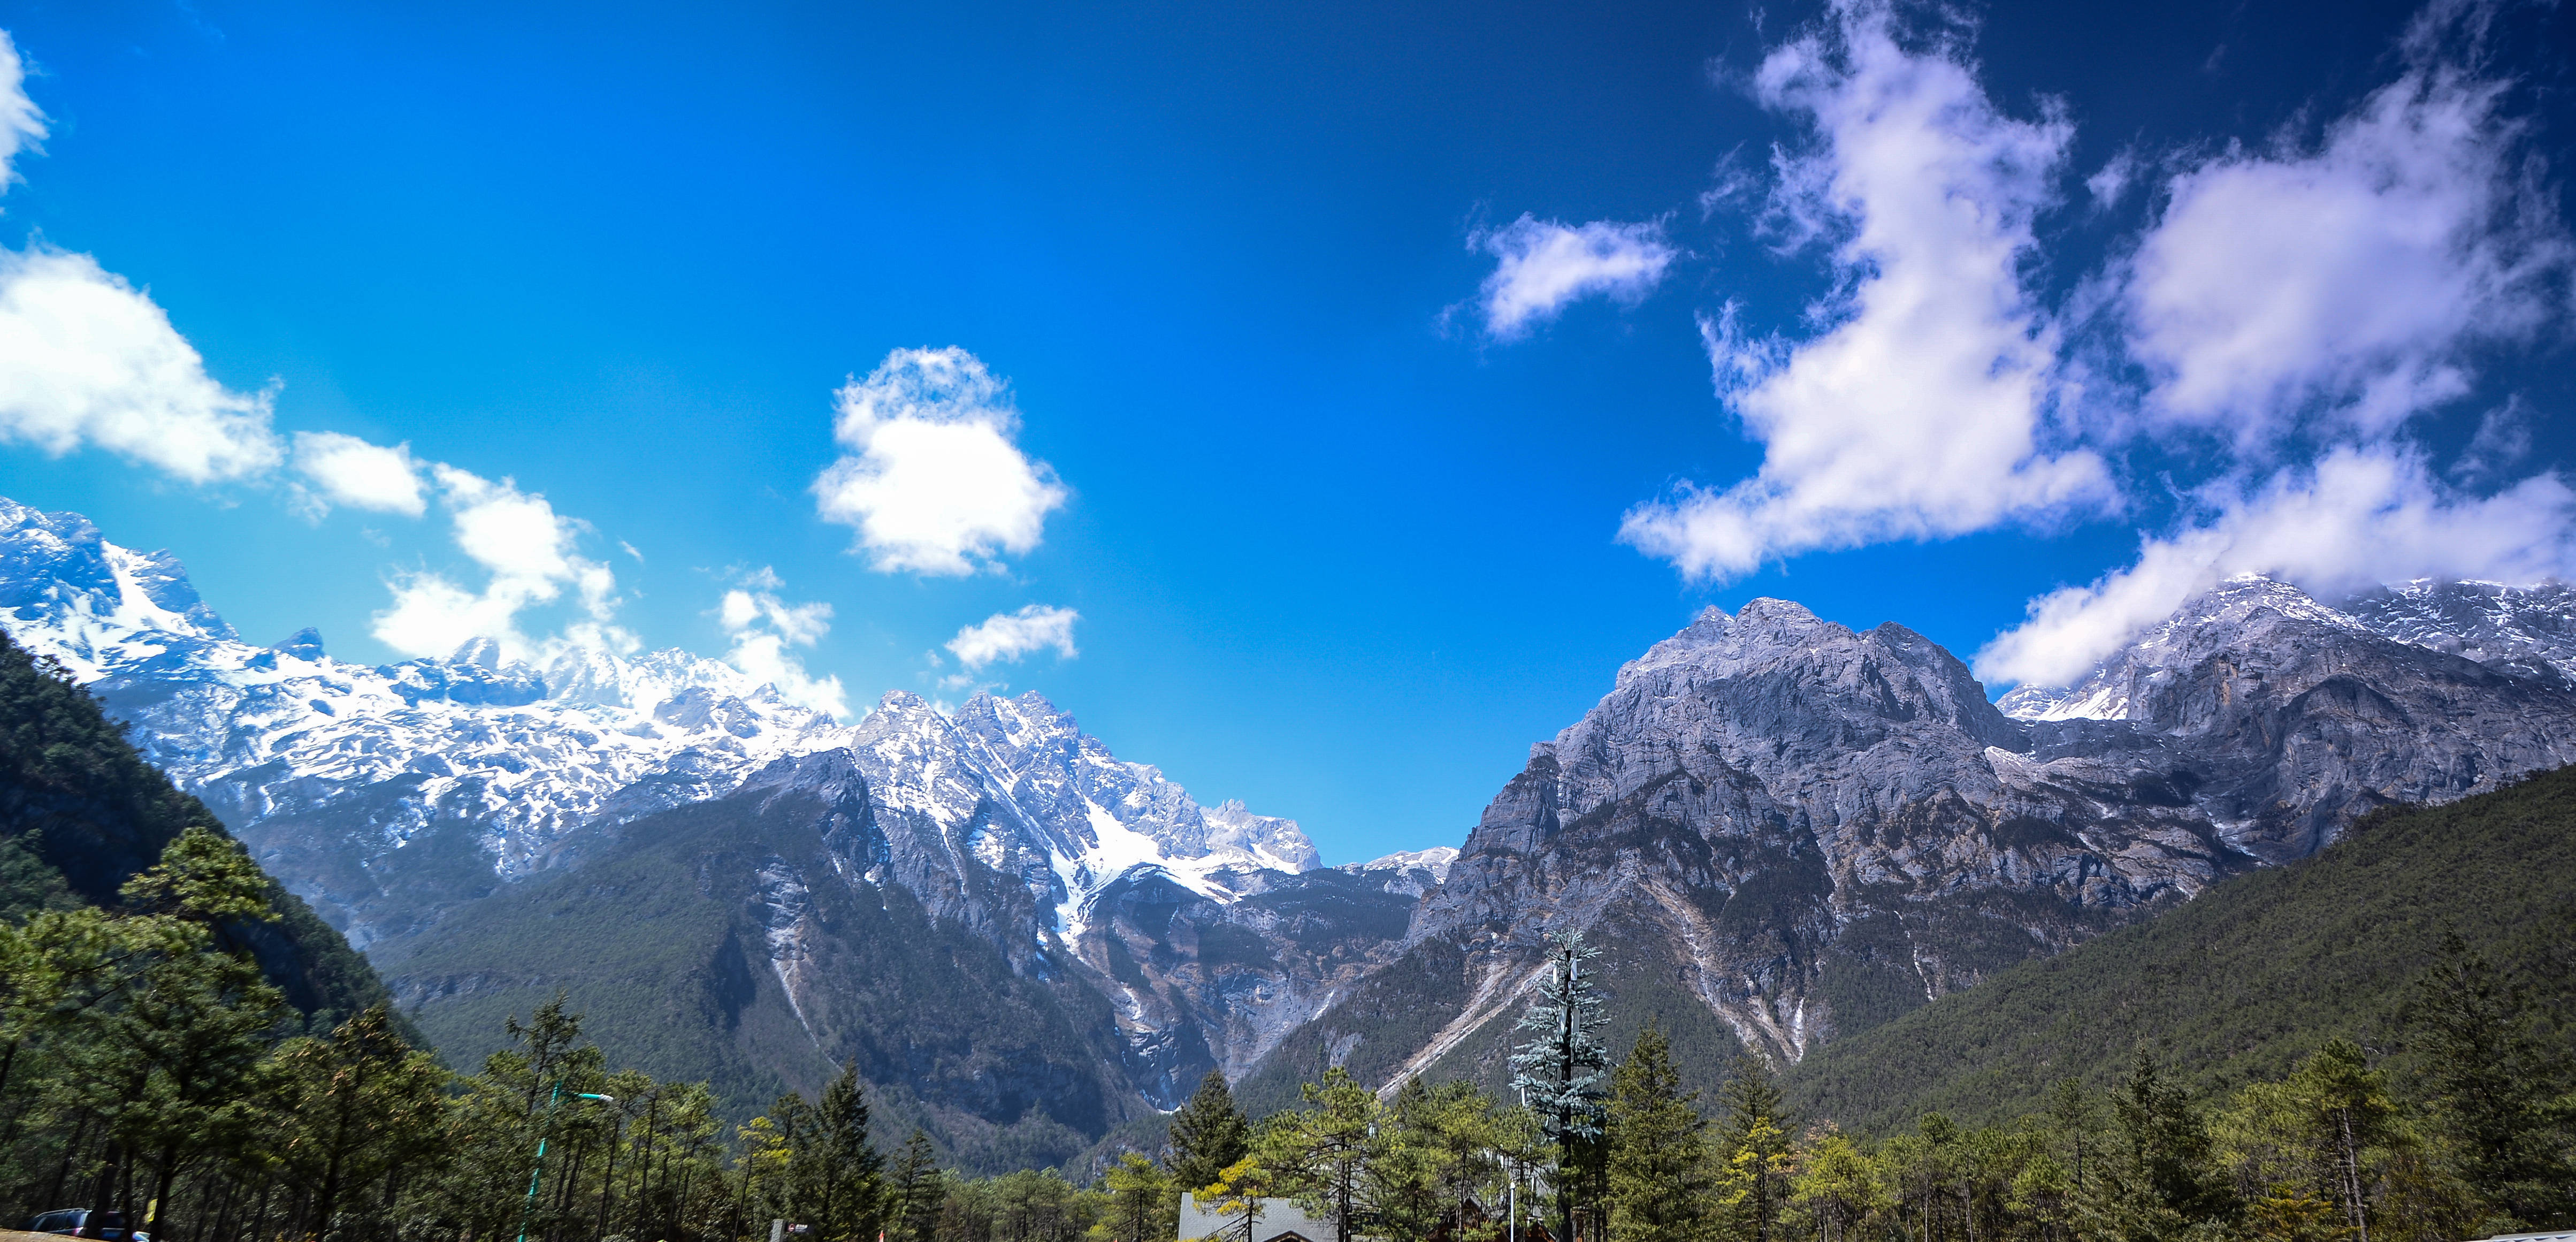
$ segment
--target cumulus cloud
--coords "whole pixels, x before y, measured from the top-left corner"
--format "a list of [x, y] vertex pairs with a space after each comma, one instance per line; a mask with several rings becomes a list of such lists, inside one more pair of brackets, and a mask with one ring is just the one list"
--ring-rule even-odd
[[963, 576], [994, 564], [1000, 553], [1024, 554], [1039, 543], [1046, 514], [1063, 504], [1067, 494], [1044, 462], [1033, 462], [1015, 443], [1020, 418], [1004, 383], [969, 352], [954, 348], [894, 350], [866, 379], [853, 379], [837, 393], [836, 439], [848, 452], [823, 472], [813, 485], [821, 517], [856, 527], [858, 544], [877, 571]]
[[1574, 227], [1525, 214], [1511, 224], [1471, 235], [1469, 246], [1497, 257], [1497, 268], [1483, 283], [1479, 296], [1488, 331], [1497, 338], [1513, 339], [1554, 318], [1566, 305], [1587, 296], [1604, 296], [1634, 304], [1659, 283], [1678, 252], [1665, 242], [1661, 222], [1625, 223], [1601, 220]]
[[451, 517], [455, 546], [489, 575], [481, 589], [470, 588], [433, 571], [421, 570], [396, 577], [391, 605], [373, 618], [372, 634], [392, 648], [413, 656], [446, 655], [470, 639], [489, 638], [499, 642], [507, 658], [524, 659], [541, 654], [547, 646], [529, 638], [519, 626], [520, 614], [571, 595], [580, 617], [566, 632], [567, 641], [615, 649], [633, 646], [632, 637], [608, 623], [616, 606], [614, 573], [605, 565], [582, 556], [577, 549], [588, 524], [557, 514], [543, 495], [521, 492], [509, 478], [496, 482], [438, 463], [429, 469]]
[[[283, 447], [272, 426], [272, 393], [236, 393], [208, 375], [202, 358], [151, 299], [86, 256], [39, 248], [0, 252], [0, 439], [26, 443], [57, 456], [92, 445], [196, 484], [242, 479], [270, 472], [284, 457]], [[5, 126], [6, 100], [0, 98], [0, 126]]]
[[717, 614], [732, 643], [725, 660], [733, 667], [774, 688], [788, 700], [841, 720], [849, 711], [844, 685], [836, 675], [813, 677], [790, 647], [812, 647], [828, 632], [833, 610], [828, 603], [787, 604], [777, 593], [784, 585], [773, 569], [765, 568], [742, 576], [741, 585], [724, 593]]
[[420, 464], [413, 460], [407, 444], [385, 447], [336, 432], [305, 432], [294, 435], [293, 469], [305, 480], [298, 503], [317, 515], [333, 504], [416, 517], [424, 515], [426, 503]]
[[2130, 352], [2155, 376], [2144, 412], [2160, 426], [2213, 430], [2246, 457], [2269, 457], [2305, 421], [2367, 437], [2384, 436], [2417, 412], [2466, 393], [2471, 378], [2464, 348], [2479, 342], [2525, 338], [2563, 307], [2550, 282], [2569, 262], [2571, 250], [2560, 224], [2521, 182], [2517, 126], [2498, 113], [2504, 85], [2443, 64], [2419, 64], [2332, 124], [2313, 150], [2286, 141], [2265, 152], [2229, 151], [2179, 172], [2165, 185], [2165, 208], [2119, 276]]
[[[2559, 474], [2516, 469], [2532, 444], [2520, 397], [2507, 397], [2468, 435], [2432, 434], [2476, 388], [2478, 359], [2500, 346], [2537, 342], [2565, 312], [2576, 253], [2506, 82], [2479, 68], [2486, 10], [2465, 0], [2436, 0], [2409, 30], [2393, 78], [2306, 135], [2161, 154], [2124, 150], [2087, 177], [2066, 167], [2073, 126], [2051, 104], [2018, 118], [1993, 105], [1958, 39], [1914, 31], [1886, 0], [1836, 0], [1820, 25], [1769, 53], [1752, 81], [1759, 102], [1799, 125], [1803, 143], [1777, 151], [1762, 223], [1792, 253], [1819, 246], [1831, 284], [1790, 334], [1749, 333], [1732, 301], [1699, 320], [1722, 400], [1765, 454], [1754, 476], [1716, 488], [1687, 483], [1625, 515], [1622, 538], [1699, 579], [1727, 579], [1801, 552], [2109, 515], [2159, 514], [2132, 564], [2031, 601], [2027, 620], [1982, 651], [1976, 668], [1992, 680], [2063, 684], [2196, 593], [2235, 573], [2270, 573], [2330, 599], [2374, 583], [2429, 575], [2527, 580], [2576, 573], [2576, 494]], [[2047, 264], [2037, 220], [2082, 192], [2098, 214], [2145, 195], [2146, 223], [2053, 305], [2033, 283]], [[2446, 466], [2426, 445], [2467, 441]]]
[[2211, 514], [2175, 535], [2144, 540], [2137, 562], [2085, 586], [2063, 588], [2031, 602], [2027, 623], [1999, 637], [1979, 653], [1974, 664], [1981, 678], [2018, 683], [2062, 686], [2080, 678], [2105, 655], [2197, 594], [2236, 573], [2258, 573], [2289, 581], [2331, 601], [2377, 583], [2421, 577], [2470, 577], [2517, 582], [2576, 576], [2576, 493], [2554, 474], [2537, 475], [2493, 495], [2479, 497], [2448, 486], [2429, 469], [2420, 454], [2397, 445], [2335, 448], [2313, 465], [2282, 469], [2249, 490], [2224, 481], [2204, 489], [2198, 499]]
[[1075, 610], [1031, 604], [1013, 613], [998, 613], [977, 624], [963, 628], [944, 646], [969, 673], [978, 672], [991, 664], [1013, 662], [1038, 651], [1053, 649], [1062, 660], [1078, 656], [1072, 630], [1080, 615]]
[[2560, 308], [2575, 251], [2563, 222], [2526, 180], [2525, 126], [2501, 110], [2506, 84], [2441, 59], [2441, 44], [2483, 18], [2473, 6], [2433, 5], [2406, 40], [2406, 69], [2304, 145], [2286, 138], [2260, 153], [2231, 148], [2184, 167], [2163, 184], [2163, 205], [2129, 258], [2108, 275], [2128, 351], [2150, 374], [2130, 434], [2206, 436], [2223, 466], [2195, 490], [2173, 532], [2145, 539], [2135, 565], [2033, 601], [2028, 620], [1979, 654], [1979, 672], [1998, 679], [2062, 685], [2220, 577], [2247, 571], [2277, 576], [2330, 599], [2373, 583], [2420, 577], [2475, 577], [2519, 582], [2576, 574], [2576, 505], [2556, 473], [2510, 477], [2529, 444], [2518, 397], [2489, 412], [2447, 473], [2432, 470], [2419, 436], [2431, 418], [2470, 392], [2480, 349], [2534, 338]]
[[2072, 127], [2060, 117], [2012, 118], [1991, 104], [1959, 49], [1937, 41], [1919, 49], [1902, 46], [1884, 3], [1840, 5], [1828, 28], [1772, 51], [1754, 79], [1762, 103], [1801, 121], [1815, 138], [1811, 149], [1777, 156], [1773, 216], [1795, 237], [1830, 238], [1835, 291], [1809, 308], [1808, 320], [1832, 326], [1807, 340], [1749, 339], [1731, 306], [1701, 324], [1723, 399], [1766, 452], [1757, 476], [1720, 490], [1683, 483], [1672, 497], [1630, 510], [1621, 538], [1699, 578], [1739, 577], [1773, 557], [1893, 539], [1939, 538], [2113, 503], [2116, 490], [2096, 453], [2066, 444], [2051, 415], [2058, 395], [2058, 332], [2022, 285], [2021, 269], [2036, 247], [2033, 218], [2053, 201]]
[[25, 67], [14, 41], [6, 31], [0, 31], [0, 190], [20, 178], [14, 168], [16, 157], [23, 152], [37, 149], [47, 134], [44, 116], [26, 93], [24, 87]]

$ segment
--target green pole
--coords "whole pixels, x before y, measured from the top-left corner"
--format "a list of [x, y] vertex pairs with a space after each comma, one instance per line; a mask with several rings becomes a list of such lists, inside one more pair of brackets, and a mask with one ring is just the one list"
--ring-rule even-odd
[[526, 1242], [528, 1221], [536, 1202], [553, 1111], [561, 1095], [562, 1080], [558, 1079], [551, 1092], [547, 1109], [545, 1126], [541, 1130], [541, 1136], [532, 1170], [531, 1181], [523, 1208], [522, 1221], [517, 1242]]

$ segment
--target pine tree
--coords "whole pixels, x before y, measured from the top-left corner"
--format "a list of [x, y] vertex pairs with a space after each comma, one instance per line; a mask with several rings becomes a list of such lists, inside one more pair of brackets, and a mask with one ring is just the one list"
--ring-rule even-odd
[[1228, 1223], [1212, 1238], [1219, 1242], [1252, 1242], [1257, 1237], [1259, 1220], [1263, 1213], [1263, 1200], [1275, 1189], [1273, 1176], [1256, 1155], [1248, 1155], [1220, 1172], [1219, 1177], [1206, 1188], [1206, 1210], [1221, 1218], [1232, 1216], [1240, 1219]]
[[1717, 1098], [1726, 1111], [1715, 1142], [1722, 1200], [1736, 1236], [1758, 1242], [1769, 1242], [1789, 1201], [1791, 1164], [1790, 1132], [1796, 1126], [1780, 1108], [1780, 1087], [1771, 1081], [1771, 1068], [1757, 1056], [1739, 1055]]
[[941, 1208], [945, 1201], [946, 1178], [936, 1161], [935, 1151], [926, 1133], [917, 1126], [908, 1139], [888, 1179], [888, 1234], [890, 1242], [934, 1242]]
[[2396, 1107], [2389, 1097], [2385, 1075], [2371, 1069], [2361, 1048], [2350, 1040], [2336, 1038], [2307, 1060], [2293, 1076], [2288, 1086], [2304, 1107], [2305, 1118], [2327, 1157], [2328, 1180], [2354, 1242], [2369, 1242], [2369, 1197], [2363, 1159], [2365, 1151], [2379, 1145]]
[[1109, 1200], [1106, 1217], [1093, 1229], [1092, 1236], [1106, 1242], [1158, 1242], [1173, 1231], [1174, 1224], [1167, 1219], [1165, 1204], [1170, 1201], [1170, 1179], [1148, 1157], [1129, 1151], [1105, 1175], [1102, 1182]]
[[803, 1143], [792, 1143], [791, 1182], [797, 1186], [804, 1210], [801, 1221], [812, 1226], [816, 1242], [872, 1242], [882, 1223], [882, 1158], [869, 1140], [870, 1113], [863, 1084], [852, 1061], [826, 1088], [818, 1103], [804, 1113]]
[[1188, 1101], [1173, 1114], [1170, 1124], [1171, 1172], [1181, 1190], [1195, 1193], [1216, 1182], [1224, 1170], [1249, 1152], [1250, 1124], [1235, 1103], [1222, 1072], [1211, 1070]]
[[1367, 1201], [1365, 1175], [1383, 1110], [1376, 1096], [1337, 1066], [1327, 1071], [1321, 1082], [1304, 1084], [1303, 1097], [1309, 1108], [1276, 1115], [1259, 1137], [1257, 1161], [1310, 1213], [1335, 1224], [1337, 1242], [1351, 1242], [1361, 1216], [1373, 1206]]
[[2226, 1223], [2237, 1205], [2215, 1166], [2208, 1126], [2181, 1088], [2169, 1082], [2152, 1054], [2141, 1048], [2136, 1054], [2127, 1080], [2111, 1100], [2117, 1135], [2101, 1169], [2078, 1200], [2079, 1234], [2151, 1242], [2184, 1238]]
[[1693, 1242], [1705, 1234], [1713, 1209], [1708, 1148], [1703, 1135], [1704, 1123], [1694, 1107], [1697, 1092], [1682, 1092], [1665, 1035], [1651, 1022], [1639, 1037], [1629, 1059], [1617, 1069], [1607, 1120], [1607, 1197], [1610, 1242]]
[[412, 1051], [393, 1030], [387, 1007], [379, 1004], [338, 1026], [325, 1038], [301, 1038], [282, 1046], [276, 1054], [292, 1126], [278, 1152], [288, 1172], [312, 1199], [312, 1217], [317, 1233], [330, 1233], [347, 1190], [371, 1184], [405, 1163], [426, 1156], [433, 1148], [444, 1120], [446, 1073], [429, 1053]]
[[1585, 945], [1579, 932], [1551, 934], [1549, 976], [1515, 1030], [1528, 1036], [1511, 1058], [1515, 1073], [1511, 1084], [1525, 1106], [1538, 1116], [1547, 1138], [1558, 1147], [1558, 1236], [1571, 1239], [1573, 1217], [1582, 1203], [1597, 1195], [1610, 1056], [1599, 1035], [1607, 1020], [1601, 999], [1585, 967], [1597, 954]]
[[2570, 1167], [2566, 1109], [2550, 1106], [2567, 1088], [2569, 1074], [2564, 1055], [2551, 1052], [2534, 1035], [2524, 998], [2454, 932], [2447, 934], [2436, 963], [2419, 981], [2406, 1016], [2420, 1045], [2423, 1075], [2440, 1118], [2465, 1149], [2461, 1173], [2478, 1195], [2522, 1224], [2555, 1220], [2576, 1212], [2568, 1187], [2576, 1174]]

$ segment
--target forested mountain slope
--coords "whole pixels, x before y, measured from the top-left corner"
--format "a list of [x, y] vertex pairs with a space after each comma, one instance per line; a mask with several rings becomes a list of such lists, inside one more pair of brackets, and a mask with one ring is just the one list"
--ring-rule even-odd
[[[36, 909], [83, 904], [117, 907], [123, 882], [157, 862], [165, 847], [192, 826], [223, 833], [219, 819], [143, 760], [89, 693], [36, 661], [28, 652], [0, 633], [0, 918], [19, 918]], [[276, 923], [246, 923], [226, 929], [257, 956], [264, 974], [315, 1029], [324, 1029], [388, 996], [368, 963], [303, 902], [272, 881], [268, 900], [281, 917]]]
[[2383, 809], [2353, 824], [2337, 842], [2308, 860], [2235, 878], [2150, 922], [2108, 934], [2058, 956], [2011, 969], [1877, 1028], [1828, 1045], [1794, 1067], [1786, 1086], [1804, 1113], [1862, 1131], [1900, 1125], [1929, 1110], [1973, 1123], [2038, 1111], [2042, 1091], [2062, 1077], [2108, 1087], [2145, 1045], [2210, 1091], [2279, 1077], [2333, 1035], [2352, 1037], [2378, 1053], [2403, 1052], [2400, 1007], [2450, 931], [2532, 993], [2536, 1009], [2558, 1015], [2562, 1039], [2576, 1029], [2576, 768], [2562, 768], [2512, 787], [2439, 807]]

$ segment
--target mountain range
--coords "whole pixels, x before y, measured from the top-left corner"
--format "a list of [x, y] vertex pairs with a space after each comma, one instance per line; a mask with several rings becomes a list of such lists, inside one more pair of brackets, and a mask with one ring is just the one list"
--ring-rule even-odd
[[[626, 654], [569, 646], [538, 662], [509, 662], [491, 641], [470, 642], [450, 657], [372, 666], [333, 659], [311, 629], [268, 647], [245, 641], [199, 598], [177, 558], [109, 543], [86, 518], [0, 501], [0, 612], [21, 644], [58, 662], [126, 723], [143, 754], [218, 813], [269, 869], [369, 956], [419, 1025], [453, 1056], [471, 1057], [500, 1037], [500, 1015], [554, 994], [608, 995], [638, 957], [619, 953], [665, 935], [613, 902], [586, 936], [528, 903], [553, 882], [631, 860], [720, 808], [733, 816], [703, 857], [677, 861], [725, 924], [667, 984], [670, 1004], [739, 1036], [638, 1061], [662, 1074], [718, 1079], [742, 1108], [783, 1085], [812, 1090], [858, 1050], [856, 1030], [889, 1047], [881, 1079], [959, 1148], [1059, 1157], [1117, 1124], [1175, 1106], [1210, 1068], [1238, 1074], [1382, 959], [1454, 851], [1419, 851], [1356, 867], [1324, 868], [1298, 825], [1227, 802], [1205, 807], [1151, 766], [1122, 761], [1039, 695], [977, 696], [950, 712], [898, 691], [850, 726], [797, 706], [726, 665], [677, 651]], [[879, 979], [824, 967], [846, 895], [896, 920], [867, 936], [966, 954], [933, 975], [984, 970], [1033, 1014], [1026, 1064], [918, 1051], [977, 1042], [989, 1015], [967, 1006], [867, 1006]], [[764, 851], [735, 869], [726, 851], [773, 832], [800, 833], [809, 848]], [[1052, 1083], [1014, 1093], [990, 1081], [1006, 1068]], [[755, 1037], [771, 1007], [795, 1037]], [[1000, 1134], [1045, 1120], [1037, 1149]], [[516, 939], [508, 920], [527, 914], [550, 928]], [[575, 960], [548, 951], [578, 942], [604, 950]]]
[[2175, 907], [2233, 875], [2311, 856], [2374, 807], [2452, 801], [2576, 759], [2576, 597], [2563, 587], [2420, 582], [2328, 605], [2268, 578], [2224, 581], [2066, 687], [2021, 687], [1997, 701], [1941, 646], [1893, 622], [1859, 633], [1777, 599], [1706, 613], [1623, 668], [1599, 705], [1530, 755], [1459, 847], [1329, 869], [1294, 822], [1198, 801], [1150, 766], [1120, 759], [1039, 695], [978, 696], [950, 711], [897, 691], [849, 725], [796, 706], [727, 665], [687, 654], [562, 647], [522, 663], [479, 641], [446, 657], [372, 666], [333, 659], [312, 630], [267, 647], [244, 641], [196, 595], [177, 559], [109, 544], [86, 519], [0, 501], [0, 617], [20, 644], [61, 662], [125, 722], [145, 755], [213, 809], [287, 886], [366, 952], [416, 1024], [459, 1060], [492, 1046], [502, 1019], [561, 991], [589, 1010], [612, 1055], [666, 1077], [708, 1077], [739, 1108], [855, 1061], [897, 1114], [922, 1123], [970, 1168], [1052, 1163], [1116, 1133], [1148, 1131], [1212, 1067], [1272, 1106], [1328, 1064], [1386, 1086], [1411, 1073], [1494, 1079], [1549, 931], [1581, 928], [1607, 947], [1615, 1038], [1660, 1019], [1703, 1087], [1738, 1048], [1790, 1064], [1993, 975]]
[[2017, 689], [1995, 704], [1954, 655], [1894, 622], [1859, 633], [1784, 601], [1756, 599], [1731, 616], [1715, 608], [1619, 671], [1613, 691], [1580, 721], [1543, 744], [1486, 809], [1444, 884], [1417, 908], [1397, 958], [1275, 1050], [1242, 1093], [1272, 1106], [1329, 1064], [1380, 1084], [1418, 1073], [1502, 1082], [1509, 1031], [1540, 974], [1547, 932], [1582, 929], [1604, 946], [1615, 1043], [1660, 1019], [1699, 1085], [1712, 1088], [1738, 1048], [1790, 1066], [1824, 1043], [1869, 1030], [2006, 968], [2157, 914], [2236, 874], [2313, 855], [2356, 816], [2386, 805], [2452, 802], [2576, 760], [2576, 686], [2564, 669], [2567, 591], [2424, 581], [2374, 592], [2349, 609], [2330, 608], [2279, 581], [2245, 576], [2220, 583], [2112, 654], [2072, 687]]

